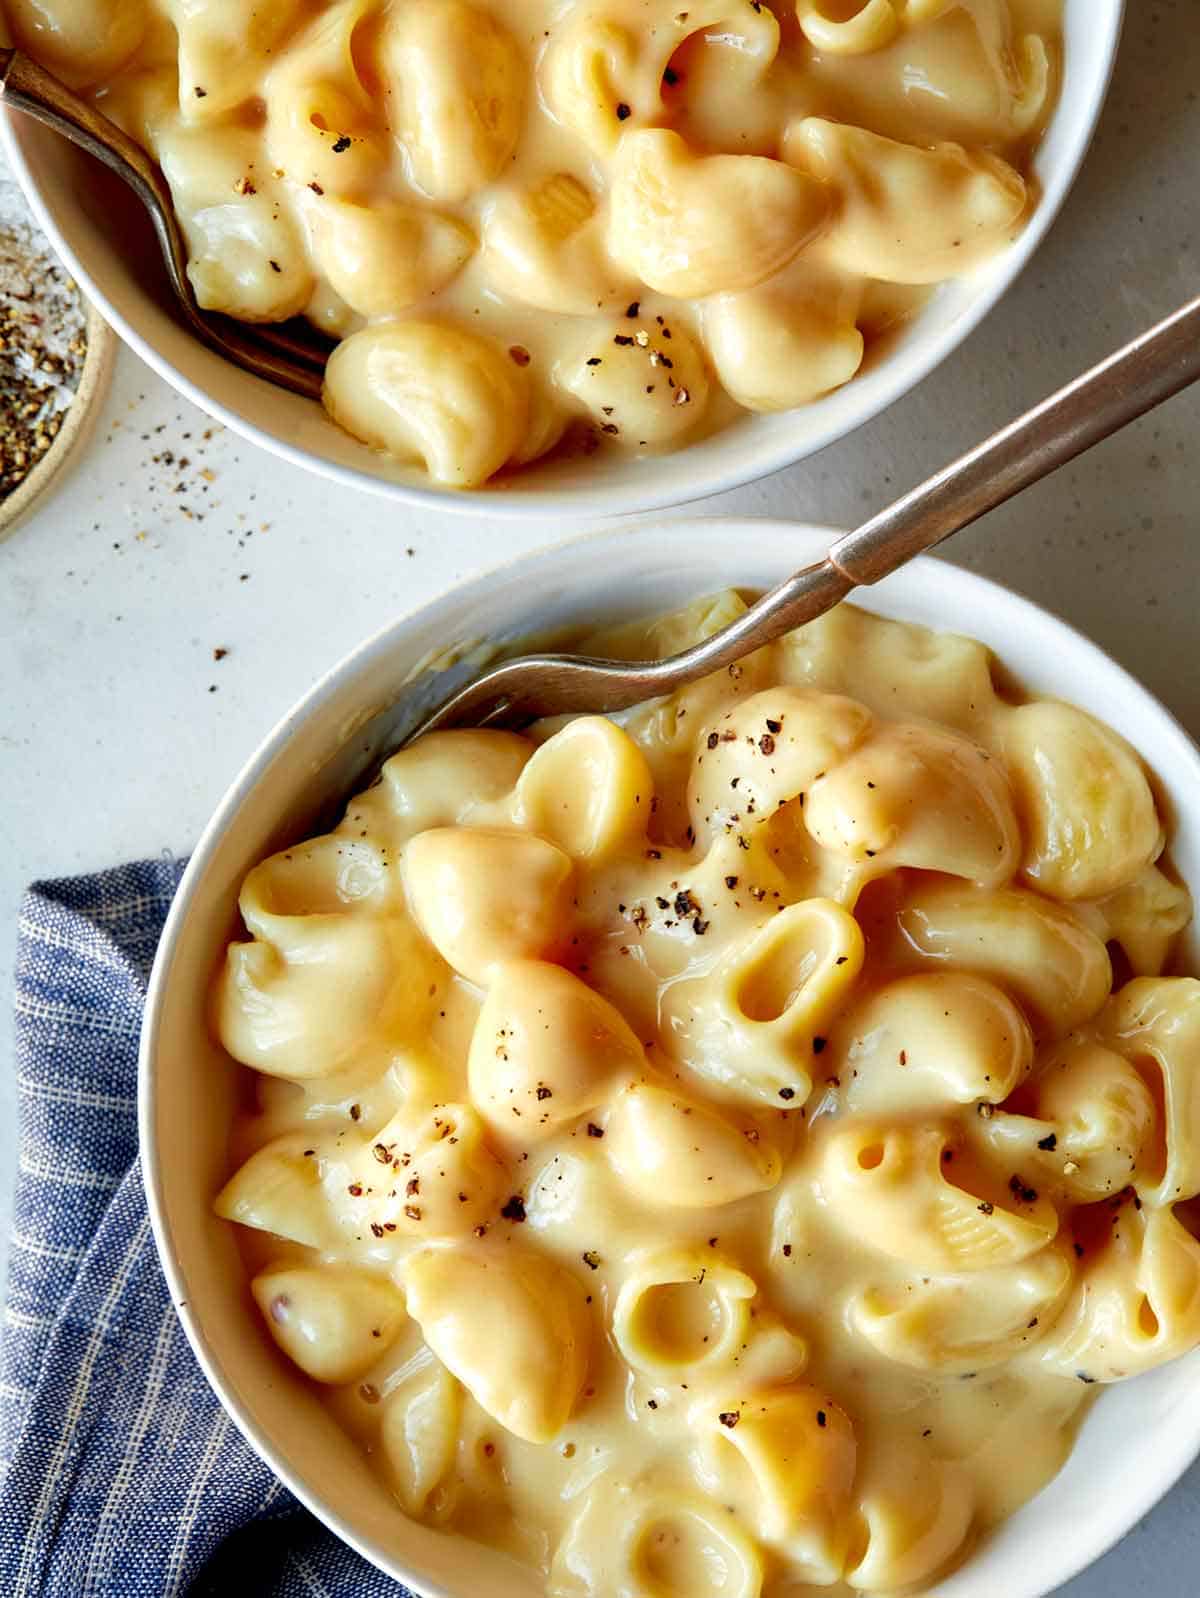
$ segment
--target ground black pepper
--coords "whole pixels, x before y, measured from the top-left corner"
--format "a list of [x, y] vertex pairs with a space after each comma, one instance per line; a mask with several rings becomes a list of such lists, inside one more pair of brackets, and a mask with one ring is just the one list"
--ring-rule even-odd
[[78, 388], [86, 354], [85, 306], [76, 286], [41, 243], [32, 227], [16, 221], [0, 227], [0, 501], [14, 491], [49, 450]]

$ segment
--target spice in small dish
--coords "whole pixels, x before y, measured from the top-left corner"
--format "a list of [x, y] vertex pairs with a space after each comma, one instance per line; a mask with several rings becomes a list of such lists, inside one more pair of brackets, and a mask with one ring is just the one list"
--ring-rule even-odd
[[76, 396], [82, 376], [87, 349], [86, 310], [78, 289], [28, 222], [7, 219], [0, 210], [0, 503], [9, 498], [48, 453]]

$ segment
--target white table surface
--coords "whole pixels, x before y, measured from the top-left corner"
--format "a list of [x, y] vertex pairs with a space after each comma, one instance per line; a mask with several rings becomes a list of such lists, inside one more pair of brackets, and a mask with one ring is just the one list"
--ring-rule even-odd
[[[0, 548], [0, 987], [8, 991], [19, 894], [31, 879], [77, 872], [163, 851], [186, 853], [235, 771], [286, 708], [362, 637], [476, 569], [577, 529], [505, 523], [499, 527], [390, 507], [282, 465], [210, 423], [125, 351], [87, 459], [53, 500]], [[851, 524], [1196, 292], [1200, 281], [1200, 0], [1134, 0], [1114, 90], [1086, 169], [1058, 225], [1016, 289], [956, 356], [890, 413], [805, 465], [695, 508]], [[1200, 391], [1182, 397], [957, 539], [947, 556], [1026, 593], [1088, 633], [1135, 673], [1200, 737]], [[1200, 1591], [1200, 1466], [1114, 1552], [1060, 1592], [1072, 1598], [1184, 1598]], [[10, 1014], [0, 1005], [0, 1239], [16, 1160]], [[946, 620], [969, 631], [969, 616]]]

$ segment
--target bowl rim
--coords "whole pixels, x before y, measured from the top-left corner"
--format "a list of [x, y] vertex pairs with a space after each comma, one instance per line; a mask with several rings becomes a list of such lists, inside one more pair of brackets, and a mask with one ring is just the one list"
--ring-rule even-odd
[[[192, 852], [166, 919], [147, 990], [138, 1061], [138, 1122], [143, 1180], [155, 1244], [173, 1304], [194, 1353], [219, 1402], [255, 1453], [323, 1524], [369, 1562], [395, 1578], [398, 1567], [380, 1562], [391, 1557], [326, 1507], [319, 1492], [305, 1481], [302, 1468], [278, 1450], [222, 1373], [220, 1361], [194, 1315], [186, 1265], [174, 1246], [164, 1182], [165, 1168], [156, 1145], [158, 1052], [161, 1015], [177, 949], [185, 937], [190, 910], [213, 856], [241, 808], [274, 759], [332, 697], [400, 641], [414, 625], [453, 611], [471, 596], [483, 594], [495, 579], [549, 563], [570, 563], [578, 550], [607, 544], [615, 563], [633, 541], [651, 539], [656, 528], [643, 522], [602, 526], [517, 556], [446, 588], [375, 631], [320, 677], [264, 737], [229, 786]], [[1087, 636], [1035, 602], [990, 579], [928, 554], [910, 562], [934, 597], [969, 599], [967, 607], [946, 606], [947, 619], [982, 611], [991, 599], [1038, 628], [1049, 661], [1069, 652], [1080, 668], [1086, 665], [1119, 685], [1172, 749], [1172, 758], [1190, 770], [1196, 793], [1200, 793], [1200, 746], [1172, 713], [1135, 676]], [[1200, 1429], [1159, 1454], [1161, 1470], [1125, 1484], [1119, 1508], [1109, 1517], [1102, 1540], [1071, 1552], [1047, 1552], [1040, 1560], [1036, 1583], [1020, 1598], [1043, 1598], [1103, 1557], [1163, 1498], [1200, 1454]], [[751, 516], [694, 516], [660, 523], [660, 532], [715, 541], [751, 527], [755, 537], [776, 540], [784, 568], [789, 536], [829, 544], [839, 531], [822, 525]], [[431, 1598], [462, 1598], [461, 1593], [424, 1578], [419, 1587]]]
[[[1091, 146], [1110, 87], [1127, 13], [1127, 0], [1107, 0], [1100, 67], [1071, 113], [1062, 159], [1043, 184], [1038, 203], [1017, 241], [995, 260], [992, 272], [969, 306], [940, 330], [917, 338], [901, 359], [886, 358], [880, 367], [878, 388], [847, 422], [829, 419], [798, 446], [785, 434], [769, 448], [752, 446], [715, 473], [699, 471], [661, 481], [652, 456], [634, 486], [581, 483], [578, 488], [461, 490], [395, 480], [315, 454], [227, 406], [174, 364], [107, 295], [69, 243], [32, 173], [24, 144], [29, 130], [19, 126], [19, 115], [0, 107], [0, 145], [43, 231], [91, 300], [122, 339], [174, 390], [243, 439], [294, 465], [336, 483], [421, 510], [500, 519], [543, 520], [577, 512], [585, 502], [589, 519], [656, 512], [740, 488], [791, 467], [853, 434], [917, 387], [977, 329], [1022, 275], [1058, 217]], [[708, 439], [692, 447], [703, 454]], [[684, 452], [675, 451], [660, 458], [668, 461]], [[1061, 93], [1055, 116], [1063, 114]]]

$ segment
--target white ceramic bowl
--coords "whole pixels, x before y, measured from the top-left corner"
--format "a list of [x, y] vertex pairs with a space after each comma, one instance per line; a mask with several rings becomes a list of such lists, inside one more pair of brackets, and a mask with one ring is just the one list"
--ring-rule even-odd
[[[213, 1044], [206, 1023], [207, 990], [228, 938], [238, 931], [236, 897], [243, 874], [266, 854], [303, 835], [316, 814], [338, 798], [396, 719], [385, 710], [421, 662], [453, 641], [508, 640], [672, 608], [693, 597], [734, 585], [764, 589], [824, 551], [833, 535], [826, 530], [762, 521], [695, 520], [663, 527], [613, 530], [541, 552], [474, 580], [379, 633], [329, 674], [276, 728], [237, 779], [196, 849], [169, 918], [150, 986], [141, 1057], [140, 1104], [142, 1149], [152, 1218], [171, 1292], [195, 1351], [217, 1393], [252, 1446], [316, 1515], [381, 1569], [433, 1598], [534, 1598], [537, 1586], [498, 1555], [409, 1523], [296, 1371], [277, 1352], [257, 1320], [229, 1226], [211, 1215], [211, 1199], [228, 1174], [225, 1144], [239, 1069]], [[936, 1598], [1039, 1598], [1105, 1551], [1176, 1481], [1200, 1449], [1200, 1354], [1102, 1393], [1065, 1468], [1046, 1491], [1015, 1515], [965, 1568], [936, 1588]], [[865, 606], [907, 621], [970, 632], [989, 643], [1029, 691], [1062, 697], [1093, 711], [1131, 739], [1156, 771], [1171, 820], [1173, 858], [1185, 879], [1200, 886], [1200, 753], [1163, 707], [1099, 649], [1034, 605], [969, 573], [925, 557], [862, 595]], [[1194, 935], [1188, 958], [1196, 970], [1200, 944]]]
[[173, 320], [143, 263], [153, 246], [145, 230], [134, 226], [136, 206], [113, 192], [121, 187], [52, 133], [25, 119], [0, 116], [0, 140], [43, 226], [89, 295], [124, 339], [167, 381], [215, 418], [283, 458], [350, 485], [437, 509], [498, 516], [617, 515], [674, 505], [736, 487], [793, 464], [844, 436], [889, 406], [945, 359], [985, 316], [1024, 268], [1054, 220], [1082, 162], [1103, 103], [1120, 33], [1125, 0], [1065, 0], [1066, 68], [1060, 103], [1034, 163], [1043, 197], [1017, 245], [967, 279], [945, 285], [907, 331], [850, 384], [811, 406], [775, 416], [746, 416], [727, 430], [677, 453], [641, 461], [597, 456], [535, 468], [498, 488], [465, 493], [431, 487], [424, 477], [373, 452], [334, 426], [316, 404], [279, 390], [233, 367], [195, 341]]

